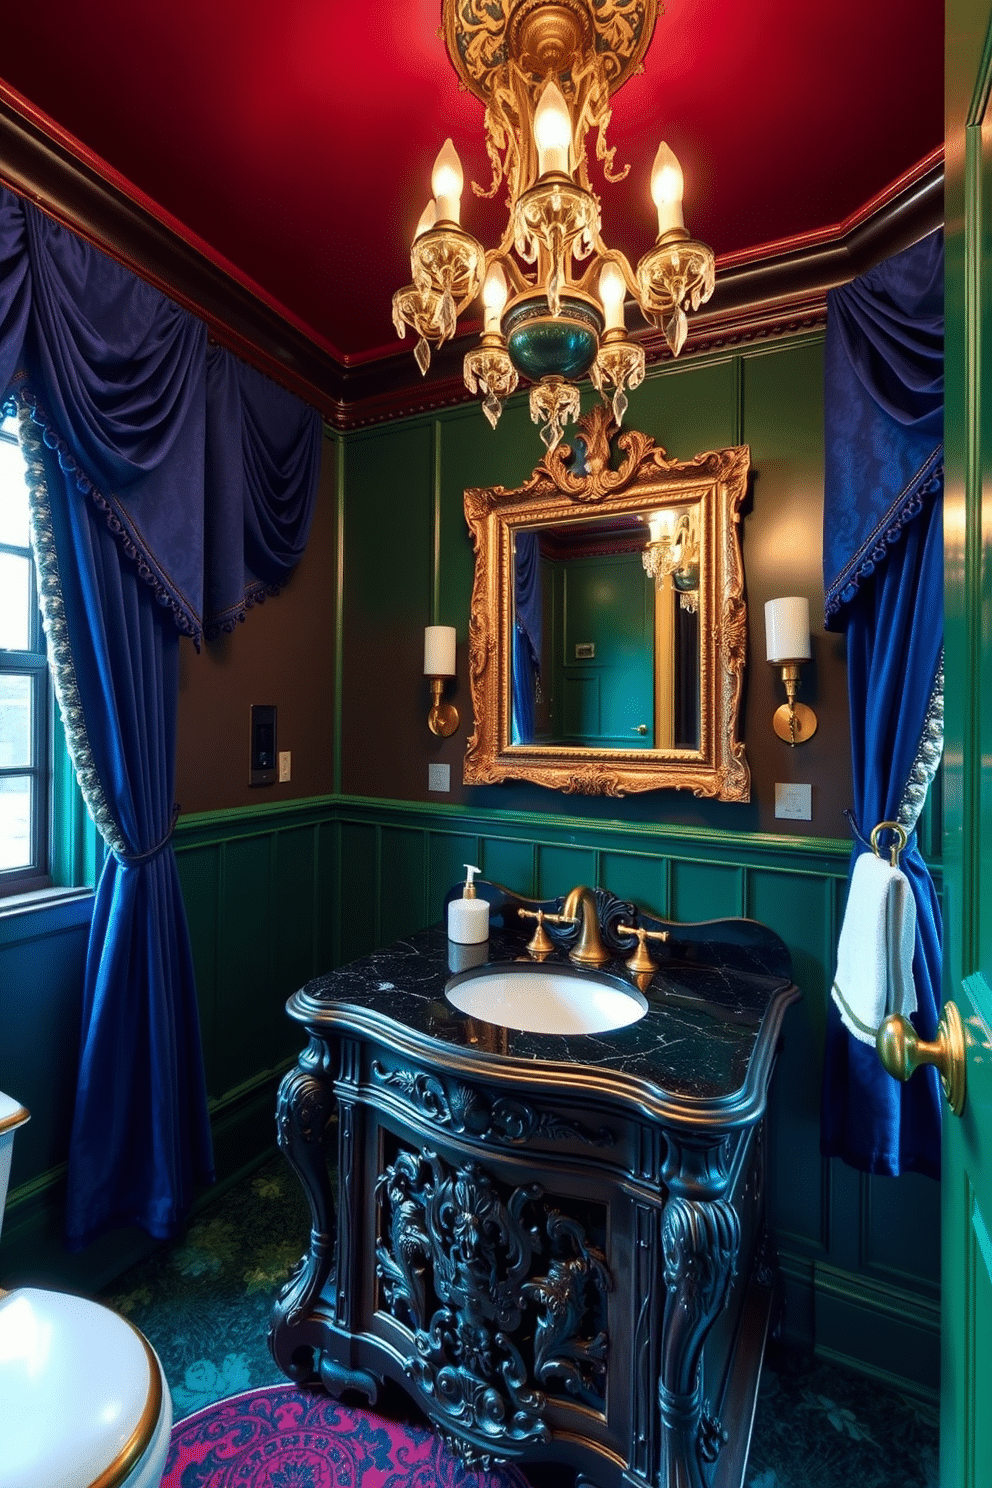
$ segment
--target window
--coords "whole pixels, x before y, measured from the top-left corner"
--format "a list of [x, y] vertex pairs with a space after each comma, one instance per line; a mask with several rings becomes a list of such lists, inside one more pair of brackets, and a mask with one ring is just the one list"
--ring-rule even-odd
[[26, 890], [48, 885], [48, 807], [50, 792], [50, 688], [29, 532], [29, 507], [23, 460], [18, 442], [16, 417], [8, 410], [0, 421], [0, 894]]

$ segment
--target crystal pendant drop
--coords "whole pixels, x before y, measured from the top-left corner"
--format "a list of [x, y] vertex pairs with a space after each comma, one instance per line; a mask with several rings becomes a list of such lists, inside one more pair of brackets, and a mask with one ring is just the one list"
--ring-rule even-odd
[[674, 357], [678, 355], [685, 343], [687, 335], [687, 317], [679, 305], [664, 326], [664, 332], [666, 340]]
[[540, 430], [540, 437], [549, 454], [556, 448], [562, 437], [562, 426], [553, 414]]
[[442, 298], [440, 310], [440, 321], [441, 341], [448, 340], [454, 336], [457, 320], [454, 301], [450, 289], [446, 288]]
[[426, 376], [430, 363], [430, 348], [428, 343], [422, 335], [418, 340], [414, 351], [414, 355], [418, 366], [423, 376]]
[[502, 404], [499, 398], [493, 393], [489, 392], [482, 404], [482, 409], [492, 428], [495, 430], [498, 421], [502, 411]]
[[614, 419], [618, 427], [622, 425], [623, 419], [629, 405], [629, 402], [623, 387], [618, 387], [612, 399], [612, 407]]

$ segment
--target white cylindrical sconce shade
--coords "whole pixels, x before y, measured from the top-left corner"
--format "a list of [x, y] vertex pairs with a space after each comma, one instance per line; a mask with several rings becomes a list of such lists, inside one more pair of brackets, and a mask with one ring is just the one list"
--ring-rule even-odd
[[452, 677], [456, 675], [456, 628], [452, 626], [433, 625], [425, 627], [424, 665], [424, 675], [430, 677]]
[[810, 639], [809, 600], [805, 597], [786, 597], [767, 601], [765, 605], [766, 647], [766, 660], [772, 663], [807, 660], [811, 658]]

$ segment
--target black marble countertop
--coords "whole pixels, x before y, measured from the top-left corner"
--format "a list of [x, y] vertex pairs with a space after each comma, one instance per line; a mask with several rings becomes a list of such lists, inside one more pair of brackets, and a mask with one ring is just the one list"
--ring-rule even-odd
[[[763, 1107], [784, 1010], [800, 994], [786, 974], [728, 967], [720, 963], [719, 940], [709, 938], [705, 949], [719, 964], [700, 964], [698, 944], [681, 946], [675, 934], [650, 980], [634, 978], [620, 958], [589, 974], [574, 966], [562, 947], [542, 963], [545, 970], [563, 966], [582, 975], [607, 975], [628, 988], [639, 986], [649, 1005], [642, 1019], [624, 1028], [588, 1035], [541, 1034], [497, 1026], [459, 1012], [445, 997], [446, 983], [474, 967], [518, 961], [536, 965], [525, 951], [526, 939], [515, 925], [495, 925], [486, 945], [469, 947], [451, 944], [442, 925], [427, 928], [311, 981], [286, 1004], [291, 1016], [319, 1035], [351, 1032], [433, 1061], [438, 1067], [499, 1077], [500, 1070], [529, 1073], [535, 1085], [575, 1086], [624, 1096], [656, 1114], [691, 1113], [696, 1120], [706, 1108], [732, 1126], [753, 1120]], [[727, 927], [748, 926], [753, 922], [726, 921]]]

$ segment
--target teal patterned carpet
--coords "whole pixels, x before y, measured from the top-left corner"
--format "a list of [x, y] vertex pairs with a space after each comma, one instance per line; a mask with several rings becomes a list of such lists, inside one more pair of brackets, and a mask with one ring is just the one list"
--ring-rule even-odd
[[[170, 1385], [177, 1419], [229, 1395], [284, 1379], [269, 1358], [266, 1340], [269, 1314], [274, 1297], [304, 1249], [309, 1231], [309, 1211], [300, 1187], [284, 1160], [278, 1155], [215, 1202], [191, 1226], [185, 1238], [123, 1276], [106, 1298], [149, 1336], [161, 1359]], [[937, 1488], [937, 1408], [915, 1402], [851, 1372], [825, 1363], [805, 1369], [763, 1375], [745, 1488]]]

